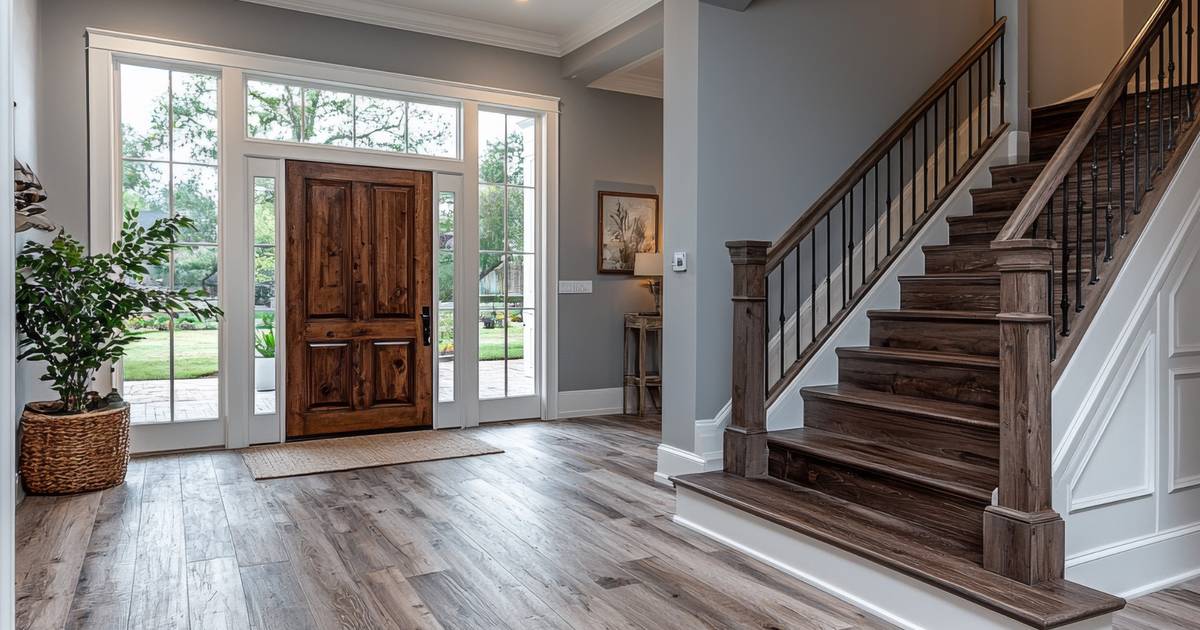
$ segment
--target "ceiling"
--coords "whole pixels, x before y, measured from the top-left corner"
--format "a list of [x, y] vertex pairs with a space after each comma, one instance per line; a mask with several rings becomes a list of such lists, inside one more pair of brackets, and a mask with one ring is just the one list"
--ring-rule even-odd
[[257, 3], [509, 48], [558, 57], [565, 55], [657, 4], [661, 0], [244, 0]]
[[618, 69], [590, 83], [589, 87], [658, 98], [663, 98], [663, 51], [659, 50], [624, 67]]

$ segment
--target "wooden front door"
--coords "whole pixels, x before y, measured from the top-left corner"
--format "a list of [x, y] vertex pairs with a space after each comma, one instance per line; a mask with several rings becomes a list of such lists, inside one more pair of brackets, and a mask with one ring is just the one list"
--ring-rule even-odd
[[432, 422], [432, 380], [433, 358], [430, 332], [432, 312], [432, 177], [430, 173], [306, 162], [287, 162], [287, 258], [286, 269], [287, 347], [286, 424], [288, 438], [384, 429], [430, 426]]

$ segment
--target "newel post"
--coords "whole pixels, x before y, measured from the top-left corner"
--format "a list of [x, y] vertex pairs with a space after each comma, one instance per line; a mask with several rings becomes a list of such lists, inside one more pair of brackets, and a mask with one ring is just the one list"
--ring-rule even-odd
[[1051, 346], [1054, 324], [1049, 308], [1054, 241], [1030, 239], [992, 242], [1001, 276], [1000, 341], [1000, 470], [998, 503], [986, 509], [984, 517], [984, 567], [1028, 585], [1063, 577], [1065, 528], [1062, 518], [1052, 509], [1051, 432], [1051, 396], [1053, 384]]
[[733, 267], [732, 408], [731, 422], [724, 433], [724, 471], [746, 477], [764, 476], [767, 471], [766, 423], [766, 386], [765, 381], [766, 359], [765, 335], [767, 302], [766, 287], [766, 266], [769, 241], [731, 241], [726, 243]]

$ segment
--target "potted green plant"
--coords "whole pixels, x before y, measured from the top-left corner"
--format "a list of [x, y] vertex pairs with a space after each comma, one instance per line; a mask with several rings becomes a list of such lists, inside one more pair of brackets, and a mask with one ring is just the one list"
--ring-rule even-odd
[[275, 372], [276, 336], [273, 327], [273, 317], [270, 317], [270, 327], [256, 331], [254, 343], [256, 352], [255, 361], [255, 391], [275, 391]]
[[20, 450], [20, 469], [26, 489], [32, 494], [66, 494], [112, 487], [123, 482], [128, 460], [129, 407], [115, 390], [105, 395], [91, 389], [96, 371], [121, 359], [129, 346], [140, 338], [128, 323], [146, 313], [191, 313], [200, 319], [220, 316], [222, 311], [196, 292], [155, 287], [144, 283], [152, 268], [167, 266], [172, 248], [182, 230], [194, 228], [192, 221], [182, 216], [160, 219], [147, 226], [140, 225], [136, 208], [126, 212], [119, 237], [108, 252], [89, 255], [78, 241], [61, 231], [50, 244], [28, 242], [16, 259], [16, 317], [19, 334], [19, 359], [45, 362], [45, 380], [59, 396], [58, 401], [31, 403], [23, 411]]

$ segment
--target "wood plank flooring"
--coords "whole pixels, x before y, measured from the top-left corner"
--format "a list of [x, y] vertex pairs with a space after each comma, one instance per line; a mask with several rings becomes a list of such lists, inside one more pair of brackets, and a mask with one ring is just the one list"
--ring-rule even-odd
[[28, 497], [18, 510], [18, 628], [174, 629], [243, 628], [291, 630], [317, 629], [672, 628], [885, 628], [890, 626], [818, 590], [672, 523], [673, 491], [653, 483], [659, 422], [623, 416], [542, 423], [515, 423], [470, 430], [470, 434], [507, 450], [505, 454], [255, 482], [236, 453], [215, 452], [134, 459], [125, 485], [105, 492], [66, 498]]
[[[506, 449], [505, 454], [258, 482], [252, 479], [236, 453], [216, 452], [134, 459], [125, 485], [105, 492], [65, 498], [28, 497], [18, 510], [17, 628], [277, 629], [542, 628], [886, 628], [891, 626], [761, 563], [671, 523], [673, 492], [651, 482], [659, 433], [658, 422], [621, 416], [545, 423], [502, 424], [469, 431], [472, 435]], [[1199, 579], [1132, 602], [1114, 626], [1121, 630], [1179, 630], [1200, 627]]]

